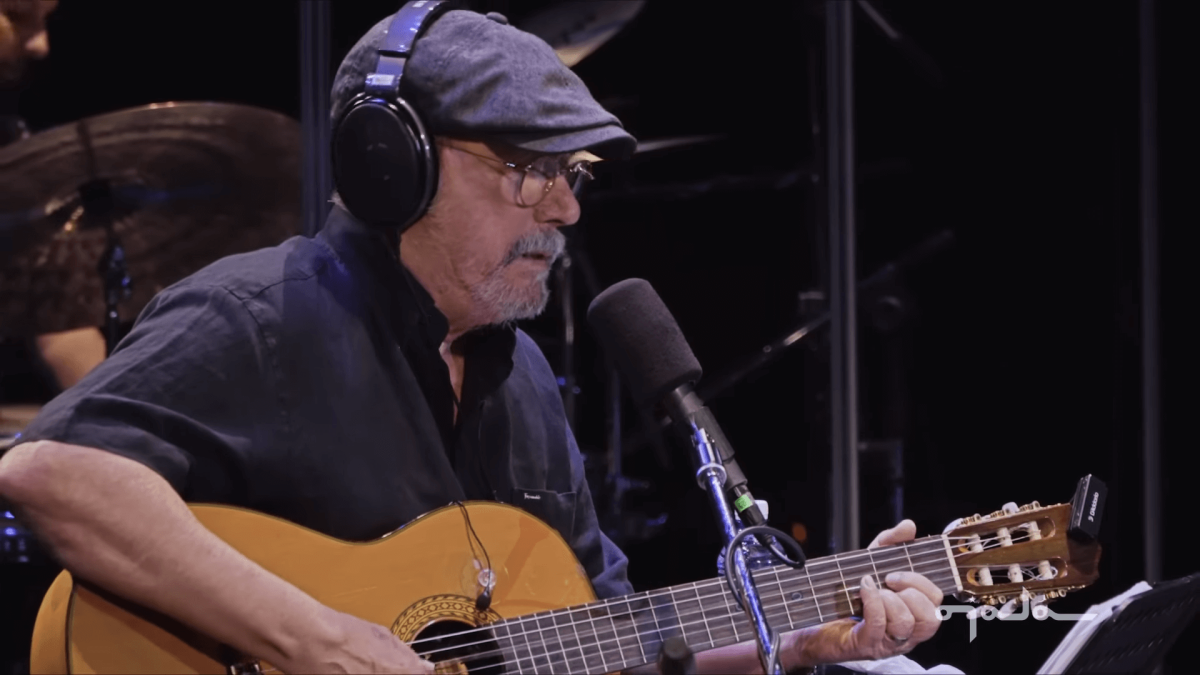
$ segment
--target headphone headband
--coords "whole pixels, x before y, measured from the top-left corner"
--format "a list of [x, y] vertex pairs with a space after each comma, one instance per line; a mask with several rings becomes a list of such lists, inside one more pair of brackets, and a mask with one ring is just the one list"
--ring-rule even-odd
[[449, 9], [450, 3], [445, 0], [418, 0], [405, 4], [394, 16], [378, 50], [379, 56], [374, 72], [366, 77], [365, 93], [370, 96], [378, 96], [394, 102], [399, 96], [399, 87], [404, 68], [416, 41], [442, 13]]
[[437, 151], [417, 110], [400, 96], [401, 78], [415, 43], [434, 21], [454, 5], [450, 0], [415, 0], [405, 4], [392, 18], [376, 49], [377, 57], [373, 71], [365, 77], [364, 91], [351, 102], [333, 130], [332, 154], [335, 184], [345, 206], [356, 217], [364, 222], [402, 232], [425, 213], [434, 196], [438, 175]]

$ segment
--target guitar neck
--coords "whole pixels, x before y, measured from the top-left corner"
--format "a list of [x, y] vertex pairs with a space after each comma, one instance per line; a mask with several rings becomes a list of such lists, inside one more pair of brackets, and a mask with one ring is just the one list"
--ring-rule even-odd
[[[724, 579], [711, 579], [497, 622], [491, 628], [508, 662], [517, 664], [519, 672], [616, 672], [655, 661], [664, 640], [681, 635], [695, 653], [755, 639], [755, 631], [744, 611], [739, 608]], [[911, 571], [925, 575], [948, 596], [961, 589], [948, 538], [939, 535], [899, 545], [833, 555], [808, 561], [802, 570], [781, 566], [754, 571], [753, 578], [767, 619], [777, 632], [784, 632], [861, 614], [858, 592], [862, 576], [871, 575], [879, 584], [890, 572]]]

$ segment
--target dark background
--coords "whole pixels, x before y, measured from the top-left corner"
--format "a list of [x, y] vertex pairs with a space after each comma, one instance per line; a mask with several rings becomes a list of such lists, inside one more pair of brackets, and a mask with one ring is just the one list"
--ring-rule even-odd
[[[858, 271], [864, 277], [939, 231], [953, 230], [955, 244], [885, 288], [901, 309], [887, 314], [870, 295], [860, 318], [860, 411], [863, 440], [904, 442], [904, 511], [926, 535], [957, 517], [995, 510], [1005, 503], [1069, 501], [1077, 479], [1092, 472], [1110, 487], [1100, 582], [1055, 604], [1056, 612], [1078, 612], [1143, 580], [1139, 299], [1137, 3], [879, 2], [875, 4], [930, 57], [942, 79], [935, 82], [892, 46], [862, 13], [855, 15], [856, 127], [858, 150]], [[709, 377], [722, 374], [802, 321], [799, 294], [825, 286], [820, 194], [811, 177], [823, 160], [812, 134], [812, 92], [820, 92], [821, 21], [812, 2], [745, 4], [729, 7], [650, 1], [633, 23], [575, 70], [641, 141], [691, 134], [722, 134], [724, 139], [602, 167], [573, 236], [601, 287], [630, 276], [648, 279], [672, 309]], [[166, 99], [242, 102], [299, 116], [297, 3], [211, 0], [200, 4], [65, 0], [50, 21], [52, 53], [21, 100], [21, 110], [35, 129]], [[1164, 579], [1194, 573], [1185, 499], [1192, 487], [1191, 384], [1197, 375], [1190, 321], [1187, 232], [1199, 215], [1189, 189], [1196, 105], [1188, 95], [1197, 54], [1179, 3], [1159, 2], [1162, 292]], [[801, 533], [810, 558], [828, 552], [827, 333], [819, 333], [711, 403], [757, 496], [770, 501], [772, 525]], [[624, 541], [638, 590], [713, 576], [720, 538], [680, 448], [628, 443], [625, 472], [650, 486], [627, 500], [627, 513], [668, 516], [657, 536]], [[1071, 627], [1056, 622], [981, 623], [977, 640], [967, 642], [967, 622], [958, 616], [911, 656], [924, 664], [951, 663], [970, 673], [1032, 672]], [[579, 322], [577, 437], [587, 453], [604, 450], [604, 366], [581, 318], [591, 296], [582, 275], [576, 275], [575, 311]], [[399, 5], [389, 0], [333, 4], [334, 66], [362, 32]], [[882, 466], [863, 458], [864, 542], [890, 523]], [[528, 326], [557, 367], [561, 316], [554, 307]], [[476, 0], [474, 9], [503, 11], [516, 25], [548, 2]], [[9, 374], [5, 397], [33, 400], [45, 393]], [[661, 189], [719, 178], [732, 187], [704, 192]], [[30, 573], [5, 570], [5, 601]], [[641, 425], [627, 404], [625, 432], [636, 435]], [[3, 639], [27, 645], [19, 626]]]

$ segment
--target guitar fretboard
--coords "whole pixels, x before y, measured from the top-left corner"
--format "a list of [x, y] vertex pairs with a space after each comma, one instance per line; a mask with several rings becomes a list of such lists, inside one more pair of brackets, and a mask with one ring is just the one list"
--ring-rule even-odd
[[[663, 641], [681, 635], [695, 653], [751, 640], [755, 637], [753, 626], [730, 592], [724, 579], [713, 579], [500, 621], [490, 626], [502, 653], [504, 672], [537, 673], [612, 673], [656, 661]], [[862, 576], [872, 576], [881, 587], [888, 572], [911, 571], [924, 574], [948, 595], [958, 590], [957, 574], [945, 536], [935, 536], [900, 545], [834, 555], [809, 561], [801, 571], [782, 566], [753, 571], [754, 581], [768, 622], [779, 633], [860, 614], [858, 594]]]

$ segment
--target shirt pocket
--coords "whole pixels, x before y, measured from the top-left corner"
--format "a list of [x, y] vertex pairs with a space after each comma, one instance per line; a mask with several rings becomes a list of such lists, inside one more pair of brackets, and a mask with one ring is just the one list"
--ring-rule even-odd
[[515, 487], [512, 493], [512, 504], [526, 511], [557, 530], [569, 544], [572, 540], [577, 499], [577, 492], [561, 493], [547, 490], [531, 489]]

